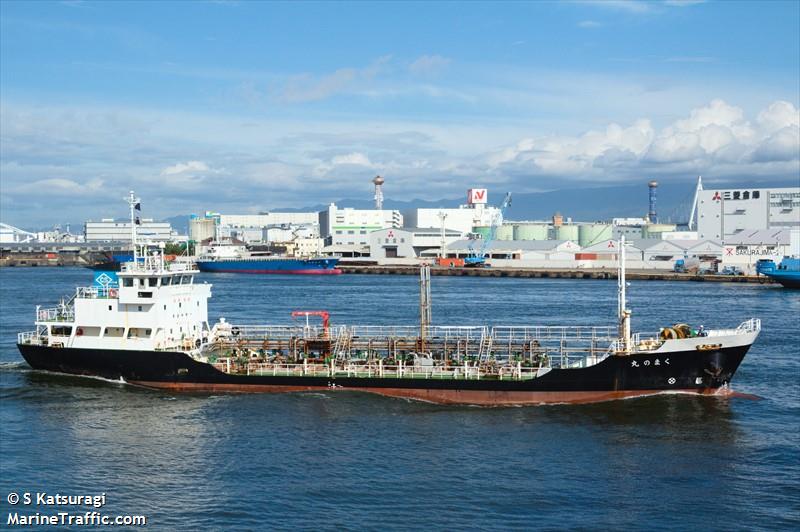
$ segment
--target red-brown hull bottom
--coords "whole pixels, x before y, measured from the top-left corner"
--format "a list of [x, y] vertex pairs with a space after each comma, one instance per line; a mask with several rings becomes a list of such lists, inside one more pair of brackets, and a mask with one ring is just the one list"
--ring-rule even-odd
[[231, 384], [134, 381], [130, 384], [151, 388], [182, 392], [211, 393], [276, 393], [322, 391], [355, 391], [442, 404], [456, 404], [490, 406], [532, 405], [561, 403], [578, 404], [602, 402], [620, 399], [653, 395], [665, 393], [688, 393], [698, 395], [718, 395], [730, 393], [727, 389], [711, 388], [671, 390], [579, 391], [524, 391], [520, 392], [510, 391], [456, 390], [388, 388], [367, 387], [363, 388], [303, 386], [263, 385], [250, 384], [246, 385]]

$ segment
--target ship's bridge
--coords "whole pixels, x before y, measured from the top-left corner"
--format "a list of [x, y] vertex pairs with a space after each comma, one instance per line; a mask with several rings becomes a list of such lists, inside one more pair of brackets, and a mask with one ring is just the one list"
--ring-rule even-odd
[[37, 309], [37, 334], [46, 337], [51, 345], [55, 343], [70, 347], [155, 350], [162, 349], [195, 349], [207, 341], [209, 334], [207, 302], [211, 295], [211, 284], [195, 282], [196, 271], [189, 264], [167, 264], [159, 253], [124, 265], [118, 274], [119, 288], [99, 287], [78, 287], [74, 296], [52, 309]]

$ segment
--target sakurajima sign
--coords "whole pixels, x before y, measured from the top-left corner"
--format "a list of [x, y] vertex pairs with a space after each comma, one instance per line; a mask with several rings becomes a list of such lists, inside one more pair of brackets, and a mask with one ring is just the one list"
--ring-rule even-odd
[[776, 256], [777, 250], [775, 246], [725, 246], [723, 252], [723, 256]]

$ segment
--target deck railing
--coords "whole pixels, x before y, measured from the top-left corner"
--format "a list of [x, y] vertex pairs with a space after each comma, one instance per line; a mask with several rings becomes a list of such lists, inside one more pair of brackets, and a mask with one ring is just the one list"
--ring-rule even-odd
[[35, 345], [43, 345], [43, 340], [47, 338], [46, 336], [42, 336], [38, 331], [27, 331], [25, 332], [18, 333], [18, 344]]
[[[286, 376], [382, 378], [450, 379], [464, 379], [521, 380], [532, 379], [547, 373], [551, 368], [523, 367], [519, 364], [503, 366], [491, 369], [467, 365], [440, 366], [386, 365], [381, 363], [361, 364], [323, 364], [315, 363], [293, 364], [250, 362], [245, 369], [248, 376]], [[229, 374], [236, 366], [227, 359], [221, 359], [214, 364], [216, 368]]]
[[90, 286], [86, 287], [76, 287], [76, 298], [81, 299], [114, 299], [118, 297], [118, 292], [116, 288]]
[[43, 309], [41, 308], [37, 309], [37, 321], [44, 322], [72, 322], [75, 318], [74, 310], [72, 307], [62, 306]]

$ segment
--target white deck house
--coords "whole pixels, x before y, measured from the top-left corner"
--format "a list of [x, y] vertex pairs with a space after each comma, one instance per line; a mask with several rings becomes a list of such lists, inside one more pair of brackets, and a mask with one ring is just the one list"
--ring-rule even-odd
[[98, 287], [77, 287], [74, 296], [53, 308], [36, 308], [36, 333], [25, 333], [38, 336], [38, 340], [46, 345], [92, 349], [152, 350], [174, 350], [193, 351], [208, 341], [210, 333], [207, 314], [207, 303], [211, 295], [211, 284], [195, 282], [195, 271], [182, 264], [167, 266], [159, 254], [125, 265], [118, 275], [120, 288]]

